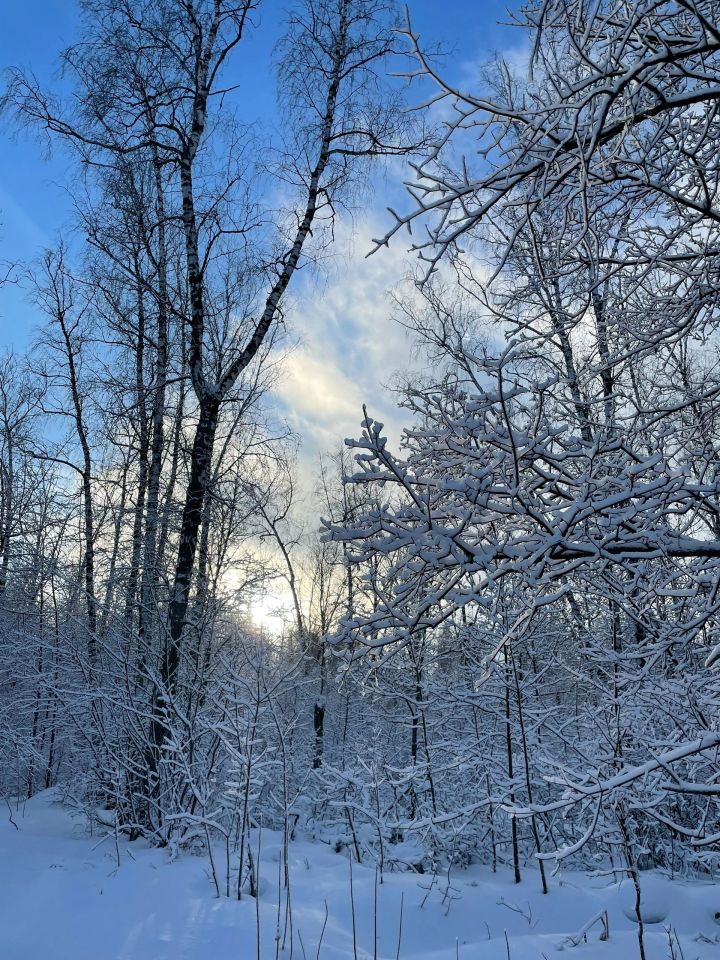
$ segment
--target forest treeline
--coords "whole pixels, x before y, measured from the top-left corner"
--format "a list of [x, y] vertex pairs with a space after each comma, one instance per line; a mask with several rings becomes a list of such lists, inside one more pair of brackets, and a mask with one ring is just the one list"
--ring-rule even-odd
[[[720, 840], [720, 751], [717, 614], [720, 603], [720, 379], [720, 13], [714, 0], [529, 0], [513, 14], [526, 55], [482, 64], [462, 88], [447, 80], [442, 61], [385, 0], [299, 0], [291, 6], [274, 56], [281, 132], [268, 136], [236, 110], [233, 65], [260, 24], [261, 0], [85, 0], [79, 41], [63, 53], [63, 97], [19, 70], [8, 73], [4, 101], [6, 121], [69, 149], [76, 164], [74, 241], [46, 251], [36, 265], [17, 265], [43, 324], [41, 339], [26, 355], [6, 355], [0, 370], [0, 791], [8, 800], [54, 786], [89, 815], [134, 838], [207, 852], [219, 896], [256, 892], [251, 828], [307, 833], [385, 869], [436, 870], [477, 860], [522, 871], [560, 859], [638, 876], [646, 867], [713, 874]], [[412, 334], [422, 365], [398, 388], [406, 431], [392, 452], [368, 396], [362, 434], [345, 454], [327, 458], [318, 481], [318, 534], [300, 532], [293, 439], [269, 403], [292, 313], [287, 299], [299, 272], [331, 252], [338, 212], [366, 201], [365, 188], [388, 157], [408, 186], [373, 254], [408, 241], [417, 256], [417, 274], [387, 308]], [[247, 607], [279, 577], [293, 611], [281, 637], [255, 628]]]

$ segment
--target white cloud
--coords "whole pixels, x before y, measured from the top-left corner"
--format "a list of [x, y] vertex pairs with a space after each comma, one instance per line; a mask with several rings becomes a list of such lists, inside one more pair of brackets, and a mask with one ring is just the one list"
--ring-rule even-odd
[[294, 426], [304, 434], [311, 433], [305, 439], [321, 447], [327, 447], [337, 442], [339, 426], [356, 418], [363, 401], [359, 386], [348, 378], [333, 357], [315, 355], [311, 347], [304, 345], [286, 360], [284, 376], [278, 392], [287, 409]]
[[399, 439], [404, 417], [387, 385], [397, 372], [411, 368], [412, 342], [405, 328], [392, 319], [393, 307], [389, 293], [405, 278], [413, 261], [398, 242], [367, 258], [374, 237], [383, 232], [383, 226], [365, 219], [353, 234], [341, 225], [335, 242], [341, 251], [324, 284], [318, 284], [317, 277], [309, 278], [297, 293], [293, 310], [293, 328], [301, 342], [284, 364], [284, 371], [275, 396], [290, 424], [303, 439], [299, 463], [307, 484], [317, 471], [318, 454], [337, 451], [345, 438], [359, 436], [363, 403], [371, 416], [384, 422], [392, 443]]

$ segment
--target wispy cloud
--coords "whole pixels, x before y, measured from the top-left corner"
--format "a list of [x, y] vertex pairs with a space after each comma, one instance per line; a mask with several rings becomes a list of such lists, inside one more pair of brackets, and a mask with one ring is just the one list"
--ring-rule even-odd
[[384, 422], [392, 440], [400, 437], [403, 417], [388, 386], [395, 374], [411, 367], [412, 344], [407, 331], [392, 318], [393, 310], [390, 294], [408, 273], [412, 260], [399, 242], [367, 259], [366, 254], [372, 245], [371, 238], [382, 232], [382, 226], [365, 219], [353, 232], [341, 227], [337, 237], [338, 248], [342, 251], [323, 287], [309, 281], [296, 296], [294, 327], [301, 340], [286, 362], [282, 378], [276, 390], [277, 402], [290, 424], [302, 438], [301, 468], [307, 479], [315, 473], [320, 453], [337, 451], [344, 439], [359, 435], [363, 404], [367, 405], [370, 415]]

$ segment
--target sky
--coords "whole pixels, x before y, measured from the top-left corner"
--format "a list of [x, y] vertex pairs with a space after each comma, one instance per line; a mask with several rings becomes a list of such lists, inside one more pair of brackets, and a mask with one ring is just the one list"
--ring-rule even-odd
[[[390, 425], [391, 434], [400, 429], [393, 398], [384, 388], [396, 371], [406, 367], [410, 349], [404, 330], [390, 319], [389, 293], [407, 271], [409, 262], [401, 240], [367, 260], [371, 238], [383, 234], [391, 222], [384, 207], [389, 192], [402, 203], [401, 170], [397, 170], [397, 185], [376, 190], [376, 200], [352, 223], [340, 223], [333, 262], [318, 289], [310, 275], [294, 285], [291, 327], [298, 344], [288, 360], [274, 402], [302, 439], [301, 470], [310, 477], [321, 451], [336, 450], [343, 437], [358, 432], [362, 403], [369, 400], [372, 414]], [[0, 261], [30, 263], [72, 226], [72, 203], [68, 187], [74, 170], [68, 156], [59, 149], [48, 156], [44, 144], [25, 134], [17, 135], [6, 120], [0, 121]], [[408, 0], [413, 27], [427, 46], [442, 45], [447, 54], [445, 68], [452, 79], [469, 81], [477, 64], [496, 51], [511, 52], [523, 42], [520, 34], [505, 25], [507, 4], [496, 0]], [[78, 16], [75, 0], [26, 0], [6, 5], [0, 37], [0, 69], [17, 66], [32, 70], [44, 85], [56, 85], [59, 52], [76, 38]], [[273, 112], [274, 80], [267, 64], [273, 41], [272, 27], [285, 3], [266, 0], [258, 29], [243, 44], [243, 57], [238, 59], [241, 80], [252, 92], [252, 106], [260, 115]], [[0, 348], [24, 349], [37, 334], [40, 322], [20, 285], [7, 285], [0, 290]]]

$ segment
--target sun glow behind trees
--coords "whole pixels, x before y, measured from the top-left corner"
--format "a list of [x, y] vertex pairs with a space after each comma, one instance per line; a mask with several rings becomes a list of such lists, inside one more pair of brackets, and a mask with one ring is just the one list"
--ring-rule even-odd
[[252, 622], [271, 637], [279, 637], [293, 622], [292, 602], [290, 597], [279, 592], [270, 592], [251, 602], [250, 607]]

